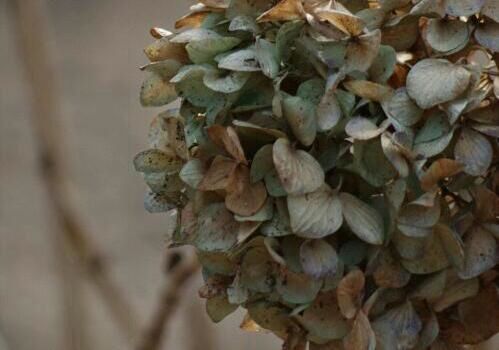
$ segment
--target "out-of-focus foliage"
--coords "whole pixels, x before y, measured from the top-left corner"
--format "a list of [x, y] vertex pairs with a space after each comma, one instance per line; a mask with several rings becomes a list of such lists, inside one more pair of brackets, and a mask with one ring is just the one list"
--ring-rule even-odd
[[155, 27], [151, 32], [156, 40], [144, 50], [151, 63], [142, 68], [148, 74], [140, 92], [143, 106], [162, 106], [180, 98], [181, 108], [160, 113], [151, 124], [150, 148], [136, 156], [135, 168], [143, 174], [150, 190], [146, 197], [146, 208], [153, 213], [178, 209], [178, 226], [172, 238], [172, 245], [194, 245], [198, 251], [206, 284], [199, 293], [207, 300], [207, 312], [216, 323], [239, 307], [249, 310], [242, 327], [248, 330], [268, 329], [284, 340], [284, 349], [340, 349], [455, 349], [482, 342], [499, 332], [499, 302], [497, 288], [499, 190], [499, 154], [499, 0], [426, 0], [332, 1], [310, 0], [203, 0], [175, 24], [176, 34]]

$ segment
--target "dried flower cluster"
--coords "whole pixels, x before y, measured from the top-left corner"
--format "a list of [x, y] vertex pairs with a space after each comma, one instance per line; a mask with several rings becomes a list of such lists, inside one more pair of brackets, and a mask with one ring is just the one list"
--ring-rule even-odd
[[485, 341], [499, 331], [498, 264], [499, 212], [499, 103], [499, 0], [362, 0], [340, 1], [302, 0], [204, 0], [176, 22], [177, 34], [156, 27], [150, 32], [157, 40], [144, 50], [151, 63], [142, 68], [148, 74], [140, 92], [143, 106], [162, 106], [181, 98], [181, 108], [160, 113], [150, 127], [150, 149], [138, 154], [134, 162], [150, 188], [144, 204], [151, 213], [178, 209], [178, 226], [172, 238], [174, 245], [193, 245], [197, 249], [206, 284], [200, 291], [209, 315], [216, 323], [241, 306], [249, 311], [241, 327], [248, 330], [268, 329], [284, 340], [284, 349], [347, 349], [456, 349]]

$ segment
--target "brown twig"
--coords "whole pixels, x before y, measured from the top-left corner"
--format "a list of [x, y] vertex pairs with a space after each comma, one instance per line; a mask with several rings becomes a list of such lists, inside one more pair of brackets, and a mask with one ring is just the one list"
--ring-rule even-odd
[[161, 294], [159, 304], [157, 307], [150, 324], [145, 330], [136, 349], [137, 350], [159, 350], [165, 339], [165, 331], [170, 320], [179, 304], [181, 294], [187, 283], [199, 268], [199, 264], [194, 257], [188, 257], [184, 258], [177, 253], [172, 253], [169, 257], [167, 272], [167, 280], [164, 288]]
[[44, 0], [16, 0], [11, 2], [17, 25], [18, 42], [20, 47], [22, 62], [27, 72], [33, 95], [33, 108], [32, 119], [42, 177], [46, 187], [51, 207], [59, 225], [60, 237], [76, 256], [85, 273], [97, 288], [115, 320], [125, 335], [131, 340], [137, 333], [138, 328], [135, 316], [119, 289], [111, 279], [106, 268], [105, 259], [92, 240], [89, 234], [85, 232], [77, 217], [70, 209], [67, 191], [61, 166], [61, 133], [57, 133], [57, 121], [61, 119], [59, 110], [60, 102], [58, 96], [55, 79], [55, 70], [50, 59], [50, 53], [47, 47], [48, 39], [44, 14]]

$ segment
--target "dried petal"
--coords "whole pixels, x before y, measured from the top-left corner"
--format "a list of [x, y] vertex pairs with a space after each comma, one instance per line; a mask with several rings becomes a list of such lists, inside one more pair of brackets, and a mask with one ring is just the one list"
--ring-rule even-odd
[[498, 253], [497, 244], [492, 234], [483, 228], [475, 224], [467, 235], [464, 240], [464, 253], [465, 257], [464, 268], [458, 272], [460, 277], [464, 279], [467, 279], [475, 277], [492, 268], [498, 263]]
[[237, 236], [236, 236], [238, 224], [233, 218], [232, 214], [226, 209], [224, 203], [215, 203], [203, 208], [199, 214], [198, 221], [198, 227], [195, 240], [195, 246], [202, 251], [211, 252], [226, 252], [236, 244]]
[[430, 47], [437, 52], [446, 53], [450, 53], [463, 48], [468, 42], [471, 32], [468, 24], [459, 20], [428, 19], [423, 29], [423, 37]]
[[238, 165], [234, 160], [221, 156], [217, 156], [212, 162], [210, 167], [199, 184], [198, 185], [198, 189], [202, 191], [213, 191], [226, 189], [231, 183], [233, 179], [235, 171]]
[[421, 188], [426, 191], [430, 191], [434, 190], [440, 180], [456, 175], [461, 172], [463, 167], [461, 163], [451, 159], [441, 158], [432, 163], [430, 167], [422, 176], [420, 180], [421, 182]]
[[464, 128], [459, 137], [454, 149], [454, 155], [457, 161], [463, 164], [465, 172], [473, 176], [480, 176], [487, 172], [492, 161], [493, 153], [492, 147], [487, 138], [477, 132], [467, 128]]
[[229, 70], [244, 72], [253, 72], [261, 70], [258, 60], [256, 52], [253, 48], [245, 48], [247, 49], [242, 49], [229, 54], [220, 59], [218, 63], [218, 67]]
[[289, 21], [304, 18], [304, 12], [301, 0], [281, 0], [280, 2], [269, 10], [264, 13], [257, 18], [257, 22], [282, 21]]
[[234, 312], [239, 306], [229, 303], [226, 296], [216, 296], [218, 297], [211, 298], [206, 301], [206, 311], [210, 318], [214, 323], [218, 323], [222, 321], [226, 317]]
[[299, 321], [310, 334], [325, 340], [342, 339], [348, 332], [348, 325], [345, 319], [341, 315], [334, 293], [329, 292], [319, 295], [318, 297], [311, 306], [304, 311], [303, 316], [299, 318]]
[[311, 155], [304, 151], [300, 150], [296, 150], [292, 148], [288, 140], [284, 139], [278, 139], [273, 146], [273, 156], [274, 164], [282, 184], [288, 194], [296, 195], [300, 195], [312, 192], [318, 189], [324, 183], [324, 173], [320, 165]]
[[355, 234], [362, 240], [370, 244], [382, 244], [384, 236], [384, 227], [382, 219], [379, 213], [373, 208], [352, 195], [344, 192], [340, 193], [340, 197], [343, 209], [343, 213], [345, 220], [352, 231]]
[[444, 102], [450, 101], [457, 97], [467, 89], [471, 75], [465, 68], [455, 65], [446, 60], [429, 58], [419, 61], [411, 70], [407, 78], [407, 91], [411, 98], [415, 100], [419, 107], [426, 109], [430, 108]]
[[422, 330], [422, 322], [411, 303], [412, 302], [407, 301], [403, 304], [390, 310], [386, 313], [375, 320], [372, 324], [372, 328], [375, 332], [378, 346], [383, 349], [411, 349], [417, 344], [419, 332]]
[[285, 302], [296, 304], [304, 304], [313, 302], [322, 286], [322, 280], [318, 280], [303, 273], [296, 273], [289, 270], [282, 270], [277, 279], [276, 290]]
[[320, 19], [325, 20], [332, 24], [332, 25], [346, 34], [353, 36], [357, 36], [362, 33], [365, 25], [362, 19], [347, 12], [343, 11], [327, 9], [328, 10], [321, 10], [314, 12]]
[[314, 192], [301, 195], [289, 195], [287, 199], [291, 222], [291, 227], [294, 233], [301, 237], [312, 238], [320, 238], [331, 234], [337, 231], [341, 226], [343, 222], [341, 202], [338, 195], [326, 185], [324, 185]]
[[388, 128], [390, 122], [384, 122], [378, 127], [375, 123], [368, 119], [363, 117], [355, 117], [351, 118], [345, 127], [345, 132], [351, 137], [355, 139], [362, 140], [366, 140], [378, 137], [380, 135]]
[[381, 30], [374, 30], [374, 31], [361, 35], [354, 41], [349, 42], [346, 50], [345, 61], [345, 65], [341, 68], [347, 73], [354, 71], [360, 71], [364, 72], [367, 71], [375, 59], [377, 57], [381, 42]]
[[297, 96], [290, 96], [283, 99], [283, 113], [295, 136], [304, 146], [309, 146], [314, 142], [316, 135], [316, 130], [317, 124], [316, 119], [315, 106], [309, 101]]
[[318, 130], [323, 132], [330, 130], [336, 126], [341, 118], [343, 113], [334, 91], [332, 90], [328, 90], [321, 99], [320, 103], [318, 104], [316, 112], [317, 114], [317, 126]]
[[389, 250], [384, 250], [379, 255], [376, 260], [376, 266], [373, 275], [375, 282], [378, 287], [389, 288], [401, 288], [405, 286], [409, 282], [411, 275], [402, 267], [400, 263], [392, 254]]
[[341, 280], [339, 284], [336, 292], [338, 300], [338, 304], [342, 314], [349, 319], [353, 318], [357, 312], [360, 308], [362, 300], [365, 282], [365, 278], [363, 273], [359, 270], [355, 269], [350, 272]]
[[316, 278], [322, 278], [336, 273], [338, 261], [337, 254], [333, 247], [324, 240], [319, 239], [317, 240], [308, 240], [303, 243], [300, 248], [300, 257], [304, 272], [309, 275]]
[[344, 338], [343, 343], [345, 350], [374, 350], [376, 347], [376, 336], [374, 332], [371, 327], [369, 320], [362, 310], [357, 313], [357, 314], [353, 323], [352, 329], [348, 335]]

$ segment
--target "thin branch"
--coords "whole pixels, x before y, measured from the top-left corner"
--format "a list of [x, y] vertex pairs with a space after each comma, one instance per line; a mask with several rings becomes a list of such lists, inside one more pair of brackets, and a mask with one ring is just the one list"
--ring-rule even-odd
[[186, 346], [186, 350], [215, 350], [216, 348], [215, 334], [208, 323], [210, 322], [207, 317], [203, 317], [200, 313], [204, 313], [204, 303], [201, 299], [197, 299], [197, 302], [190, 303], [184, 313], [186, 315], [183, 321], [183, 327], [187, 329], [196, 329], [196, 337], [190, 337], [188, 346]]
[[150, 324], [145, 330], [136, 349], [137, 350], [157, 350], [161, 349], [161, 345], [165, 342], [165, 331], [180, 302], [180, 297], [187, 283], [199, 268], [199, 264], [194, 257], [188, 257], [184, 258], [178, 253], [169, 254], [167, 273], [167, 280], [164, 288], [161, 294], [160, 300]]
[[63, 326], [65, 330], [62, 334], [64, 343], [66, 349], [75, 349], [75, 344], [78, 350], [86, 350], [90, 349], [88, 342], [90, 340], [86, 333], [86, 310], [84, 301], [82, 288], [84, 281], [80, 277], [79, 270], [72, 260], [65, 241], [61, 239], [60, 231], [56, 230], [52, 233], [53, 241], [53, 249], [60, 279], [59, 281], [64, 315], [63, 316]]
[[61, 167], [62, 157], [60, 150], [62, 142], [61, 134], [57, 130], [57, 122], [62, 119], [59, 111], [60, 103], [56, 86], [55, 71], [47, 45], [49, 38], [46, 28], [44, 0], [13, 0], [12, 2], [17, 28], [18, 42], [20, 47], [22, 63], [26, 69], [33, 96], [33, 108], [32, 119], [42, 177], [47, 190], [49, 201], [60, 228], [61, 238], [71, 248], [71, 253], [77, 256], [78, 260], [89, 279], [96, 287], [120, 328], [130, 341], [137, 333], [138, 328], [135, 315], [119, 289], [111, 279], [106, 268], [105, 259], [92, 240], [90, 235], [83, 228], [78, 218], [70, 209], [69, 198], [65, 184], [65, 178]]

